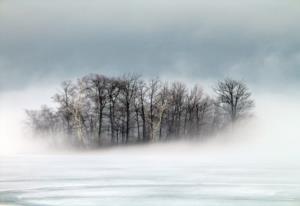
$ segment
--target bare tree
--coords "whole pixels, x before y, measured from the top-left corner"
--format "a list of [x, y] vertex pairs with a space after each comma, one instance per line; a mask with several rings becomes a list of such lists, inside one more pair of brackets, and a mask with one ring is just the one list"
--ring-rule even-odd
[[137, 93], [137, 100], [139, 103], [139, 112], [142, 122], [142, 139], [144, 142], [149, 140], [149, 137], [147, 131], [147, 127], [146, 110], [146, 95], [148, 92], [149, 88], [148, 88], [143, 80], [139, 80], [138, 82]]
[[75, 87], [71, 81], [65, 81], [61, 84], [62, 88], [62, 91], [59, 93], [54, 95], [53, 100], [59, 104], [58, 112], [62, 115], [62, 116], [66, 125], [67, 131], [67, 135], [70, 136], [72, 132], [72, 117], [73, 103], [73, 99], [75, 91]]
[[195, 136], [198, 131], [198, 114], [199, 106], [201, 103], [203, 96], [203, 92], [202, 90], [198, 85], [194, 86], [187, 97], [186, 101], [185, 112], [185, 116], [184, 133], [190, 136]]
[[171, 121], [169, 125], [170, 129], [169, 130], [171, 135], [173, 135], [178, 138], [181, 134], [182, 120], [182, 116], [184, 109], [184, 102], [186, 94], [186, 85], [180, 82], [176, 82], [172, 84], [170, 91], [170, 100], [171, 106], [170, 104], [171, 110], [172, 110], [170, 115], [171, 117]]
[[52, 136], [56, 131], [57, 118], [55, 114], [52, 110], [52, 109], [46, 106], [46, 105], [42, 105], [40, 110], [26, 110], [26, 113], [29, 118], [27, 123], [36, 131], [37, 131], [39, 135], [42, 135], [47, 134], [51, 136], [52, 138]]
[[157, 113], [158, 96], [158, 92], [160, 87], [160, 83], [158, 79], [153, 79], [151, 80], [150, 80], [148, 88], [149, 88], [149, 94], [148, 92], [149, 98], [149, 128], [150, 126], [149, 132], [150, 132], [149, 136], [150, 140], [154, 140], [154, 134], [155, 114], [153, 113]]
[[212, 117], [212, 104], [213, 106], [211, 99], [208, 97], [204, 97], [196, 106], [196, 129], [194, 129], [194, 135], [198, 136], [199, 137], [201, 136], [201, 132], [204, 132], [204, 128], [207, 124], [212, 123], [213, 118]]
[[244, 82], [231, 79], [226, 79], [223, 81], [219, 81], [214, 89], [214, 90], [217, 95], [217, 102], [219, 107], [221, 107], [224, 112], [229, 116], [231, 121], [234, 122], [239, 118], [247, 114], [252, 107], [254, 107], [254, 102], [251, 98], [251, 93], [248, 88]]
[[158, 138], [161, 139], [162, 139], [163, 135], [163, 129], [165, 125], [164, 124], [166, 120], [165, 121], [165, 116], [167, 112], [169, 101], [169, 93], [170, 93], [168, 84], [166, 81], [161, 88], [158, 95], [158, 120], [159, 134]]
[[116, 103], [118, 99], [118, 97], [120, 93], [120, 80], [116, 79], [110, 79], [107, 89], [108, 89], [109, 108], [109, 118], [110, 122], [111, 138], [111, 143], [114, 144], [116, 140], [115, 133], [116, 129], [117, 131], [116, 120], [116, 111], [115, 113], [116, 107]]
[[98, 144], [101, 144], [101, 138], [103, 122], [103, 112], [108, 100], [107, 90], [108, 80], [105, 76], [94, 74], [96, 75], [91, 75], [88, 77], [89, 83], [87, 89], [89, 93], [89, 96], [94, 103], [95, 105], [95, 109], [98, 115], [98, 133], [97, 131], [98, 139]]
[[84, 105], [88, 102], [84, 101], [86, 97], [87, 96], [85, 90], [86, 92], [88, 82], [84, 78], [82, 79], [78, 79], [77, 83], [76, 92], [73, 98], [74, 100], [73, 106], [71, 110], [73, 116], [74, 122], [74, 126], [76, 130], [77, 136], [79, 142], [79, 146], [84, 146], [85, 144], [85, 140], [87, 133], [88, 129], [86, 125], [86, 121], [84, 115], [86, 109], [86, 105]]
[[125, 136], [124, 143], [128, 143], [130, 131], [130, 122], [131, 118], [132, 104], [136, 94], [137, 90], [137, 83], [139, 78], [137, 75], [133, 74], [127, 74], [129, 75], [124, 76], [121, 82], [121, 90], [123, 98], [121, 102], [122, 102], [125, 108], [126, 118], [126, 123]]
[[148, 81], [140, 80], [138, 75], [131, 74], [125, 75], [120, 78], [112, 78], [97, 74], [91, 74], [80, 79], [74, 84], [70, 81], [63, 82], [61, 91], [53, 96], [53, 100], [59, 105], [56, 109], [45, 107], [35, 111], [26, 111], [31, 128], [39, 134], [50, 134], [49, 137], [59, 133], [63, 133], [71, 143], [81, 146], [105, 145], [108, 141], [112, 144], [124, 144], [138, 142], [159, 141], [182, 137], [189, 138], [193, 137], [198, 138], [205, 136], [210, 132], [218, 131], [229, 122], [233, 122], [249, 113], [249, 111], [254, 105], [251, 95], [246, 85], [242, 82], [229, 79], [219, 82], [215, 88], [217, 98], [215, 101], [206, 95], [200, 87], [196, 85], [190, 90], [181, 82], [173, 82], [169, 87], [168, 83], [161, 84], [159, 79], [155, 79]]

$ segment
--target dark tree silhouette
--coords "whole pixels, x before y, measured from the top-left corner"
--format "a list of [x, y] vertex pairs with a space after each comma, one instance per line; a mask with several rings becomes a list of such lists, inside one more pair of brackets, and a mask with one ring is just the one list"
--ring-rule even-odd
[[244, 82], [231, 79], [226, 79], [223, 81], [219, 81], [217, 85], [214, 89], [217, 95], [217, 103], [230, 118], [232, 122], [234, 122], [241, 117], [242, 117], [248, 114], [249, 110], [253, 107], [254, 107], [254, 102], [251, 98], [251, 93], [248, 88]]
[[166, 141], [181, 138], [201, 138], [218, 131], [228, 124], [248, 115], [250, 110], [254, 105], [249, 89], [243, 82], [229, 79], [218, 82], [215, 88], [216, 99], [210, 97], [197, 85], [189, 89], [183, 82], [163, 83], [158, 79], [146, 81], [141, 79], [138, 75], [130, 74], [117, 78], [113, 78], [97, 74], [91, 74], [79, 79], [74, 83], [67, 81], [63, 82], [61, 91], [54, 95], [53, 99], [57, 104], [57, 108], [51, 108], [44, 106], [39, 110], [27, 110], [28, 122], [33, 131], [37, 134], [46, 138], [57, 137], [62, 137], [72, 144], [81, 147], [94, 147], [111, 144], [125, 144], [137, 142]]

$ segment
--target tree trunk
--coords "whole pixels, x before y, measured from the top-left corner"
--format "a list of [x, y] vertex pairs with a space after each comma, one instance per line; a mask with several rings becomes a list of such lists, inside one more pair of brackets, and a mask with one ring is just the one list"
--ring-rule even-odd
[[101, 109], [100, 108], [99, 115], [98, 119], [99, 117], [98, 121], [99, 125], [98, 130], [98, 142], [99, 146], [101, 143], [101, 139], [102, 125], [103, 113], [103, 109]]
[[137, 108], [136, 111], [136, 117], [137, 131], [138, 132], [137, 137], [138, 142], [140, 142], [141, 138], [140, 137], [140, 128], [139, 117], [139, 113]]
[[110, 106], [110, 113], [109, 117], [110, 115], [110, 119], [111, 135], [111, 143], [114, 144], [115, 142], [115, 126], [114, 121], [115, 123], [114, 116], [115, 116], [114, 112], [115, 114], [114, 109], [115, 111], [114, 106], [115, 108], [114, 103], [111, 103]]
[[130, 130], [129, 125], [130, 127], [130, 105], [128, 101], [126, 104], [126, 133], [125, 142], [127, 145], [129, 138], [129, 134]]

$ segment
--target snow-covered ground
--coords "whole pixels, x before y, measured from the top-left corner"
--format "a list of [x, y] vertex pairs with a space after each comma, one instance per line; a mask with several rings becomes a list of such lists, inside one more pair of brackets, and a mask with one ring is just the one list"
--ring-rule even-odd
[[130, 206], [139, 205], [185, 205], [247, 205], [251, 206], [260, 205], [266, 206], [271, 205], [300, 205], [300, 167], [292, 164], [283, 165], [250, 162], [244, 163], [240, 161], [231, 163], [211, 159], [204, 161], [200, 154], [190, 152], [189, 156], [171, 155], [173, 153], [158, 153], [154, 155], [140, 150], [136, 152], [126, 152], [130, 149], [116, 151], [101, 153], [79, 154], [39, 155], [8, 156], [0, 158], [0, 203], [4, 204], [39, 206], [61, 205], [84, 206], [126, 205]]
[[[253, 122], [238, 128], [235, 132], [223, 133], [216, 140], [203, 144], [181, 142], [176, 143], [112, 149], [98, 152], [77, 152], [61, 153], [49, 150], [44, 144], [30, 138], [24, 138], [24, 133], [21, 129], [24, 108], [31, 108], [30, 105], [40, 105], [39, 101], [26, 98], [19, 94], [2, 95], [0, 107], [0, 205], [50, 206], [54, 205], [77, 206], [100, 206], [171, 205], [181, 205], [185, 206], [194, 205], [222, 205], [253, 206], [300, 205], [300, 185], [299, 118], [300, 114], [299, 101], [281, 97], [271, 98], [264, 96], [258, 99]], [[24, 100], [21, 108], [18, 103], [19, 99]], [[41, 96], [38, 91], [35, 96]]]

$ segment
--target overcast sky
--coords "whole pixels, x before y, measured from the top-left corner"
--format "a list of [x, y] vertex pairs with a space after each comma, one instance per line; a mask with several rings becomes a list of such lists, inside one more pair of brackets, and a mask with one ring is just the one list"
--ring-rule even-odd
[[160, 76], [164, 79], [184, 79], [188, 81], [212, 81], [226, 77], [230, 77], [242, 79], [257, 87], [268, 89], [300, 88], [300, 1], [294, 0], [153, 0], [1, 0], [0, 8], [0, 90], [17, 90], [32, 85], [44, 85], [76, 77], [93, 72], [111, 75], [117, 75], [129, 72], [135, 72], [148, 77]]

